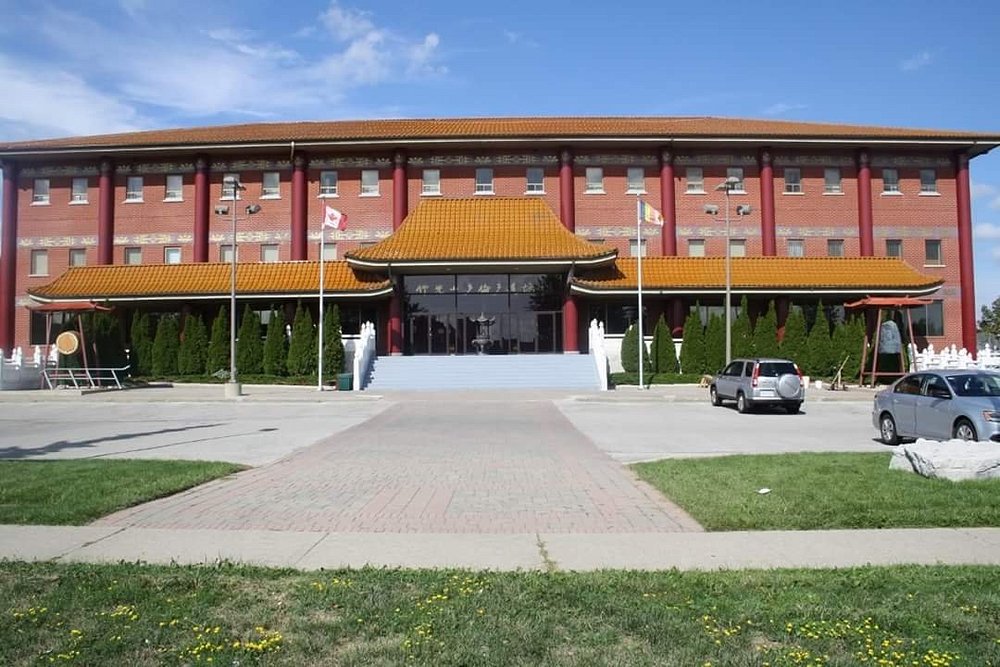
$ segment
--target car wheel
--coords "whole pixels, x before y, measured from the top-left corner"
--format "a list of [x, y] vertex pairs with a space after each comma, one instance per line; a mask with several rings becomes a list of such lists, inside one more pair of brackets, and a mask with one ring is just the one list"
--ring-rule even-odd
[[722, 406], [722, 400], [718, 395], [716, 387], [714, 385], [710, 387], [710, 394], [711, 404], [714, 406]]
[[899, 444], [899, 438], [895, 422], [890, 413], [883, 413], [880, 418], [879, 423], [880, 436], [883, 443], [890, 445], [895, 445]]
[[968, 441], [978, 441], [978, 435], [973, 424], [966, 419], [960, 419], [955, 425], [953, 432], [953, 438]]
[[801, 406], [801, 402], [794, 402], [785, 405], [786, 411], [790, 414], [798, 414], [800, 410]]
[[750, 408], [750, 404], [743, 393], [739, 392], [736, 399], [736, 406], [739, 413], [745, 413], [749, 412]]

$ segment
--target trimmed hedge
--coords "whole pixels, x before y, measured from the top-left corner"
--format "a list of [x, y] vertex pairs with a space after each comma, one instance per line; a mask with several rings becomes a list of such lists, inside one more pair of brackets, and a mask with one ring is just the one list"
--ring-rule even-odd
[[[679, 373], [657, 373], [647, 376], [644, 374], [643, 380], [645, 384], [697, 384], [701, 381], [702, 374]], [[638, 385], [638, 373], [613, 373], [609, 375], [609, 380], [612, 385]]]

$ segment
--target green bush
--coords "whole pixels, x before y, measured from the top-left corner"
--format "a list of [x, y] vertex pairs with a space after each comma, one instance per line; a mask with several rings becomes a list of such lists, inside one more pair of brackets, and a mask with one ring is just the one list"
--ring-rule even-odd
[[653, 373], [677, 373], [679, 369], [677, 357], [672, 335], [666, 323], [665, 318], [661, 315], [658, 320], [653, 335], [651, 361]]
[[263, 370], [265, 374], [273, 376], [286, 376], [287, 354], [287, 345], [283, 310], [279, 309], [271, 312], [268, 324], [264, 346], [263, 361]]
[[731, 345], [733, 358], [743, 358], [755, 356], [747, 297], [743, 295], [740, 306], [740, 312], [732, 324]]
[[205, 368], [206, 372], [211, 375], [220, 371], [228, 371], [230, 367], [230, 334], [228, 312], [226, 306], [221, 306], [217, 315], [213, 321]]
[[796, 363], [803, 372], [807, 372], [805, 355], [806, 351], [806, 340], [807, 336], [805, 318], [800, 308], [790, 308], [784, 330], [784, 335], [779, 347], [781, 357], [789, 359]]
[[722, 369], [725, 365], [725, 324], [723, 318], [717, 314], [713, 314], [710, 318], [705, 331], [704, 339], [706, 372], [715, 373]]
[[240, 374], [258, 374], [262, 372], [263, 346], [260, 335], [261, 323], [258, 315], [248, 304], [245, 308], [237, 340], [237, 369]]
[[308, 375], [316, 373], [317, 363], [316, 334], [314, 330], [310, 312], [299, 303], [293, 320], [287, 360], [287, 371], [289, 375]]
[[150, 322], [148, 314], [135, 310], [133, 316], [131, 326], [131, 348], [130, 352], [131, 374], [141, 376], [146, 376], [150, 374], [152, 369], [152, 355], [153, 341], [150, 331]]
[[621, 349], [621, 359], [622, 365], [626, 372], [631, 372], [638, 373], [641, 347], [643, 374], [650, 375], [652, 371], [652, 367], [647, 350], [643, 340], [640, 346], [640, 337], [637, 324], [632, 324], [626, 332], [622, 340]]
[[184, 329], [178, 357], [178, 372], [183, 375], [203, 375], [205, 371], [208, 338], [203, 320], [200, 315], [189, 315], [184, 319]]
[[821, 302], [816, 309], [816, 319], [808, 335], [805, 373], [813, 377], [828, 377], [833, 374], [832, 365], [833, 355], [830, 334], [830, 325]]
[[699, 314], [700, 308], [696, 303], [695, 309], [690, 312], [685, 321], [683, 331], [680, 358], [680, 369], [683, 374], [700, 374], [705, 373], [706, 361], [705, 337]]
[[776, 315], [773, 302], [768, 302], [768, 307], [766, 312], [757, 318], [753, 333], [753, 346], [756, 356], [764, 358], [778, 356], [778, 348]]
[[323, 366], [325, 375], [335, 379], [336, 374], [344, 372], [345, 350], [343, 345], [339, 309], [336, 304], [330, 309], [325, 310], [324, 317]]
[[[702, 374], [675, 373], [655, 373], [648, 376], [644, 375], [643, 380], [644, 384], [654, 384], [658, 385], [669, 384], [696, 384], [700, 382]], [[638, 373], [634, 373], [622, 372], [624, 373], [610, 373], [609, 380], [612, 385], [638, 385]]]
[[177, 318], [174, 314], [164, 314], [160, 316], [153, 345], [152, 364], [152, 371], [154, 376], [174, 375], [178, 374], [179, 332]]

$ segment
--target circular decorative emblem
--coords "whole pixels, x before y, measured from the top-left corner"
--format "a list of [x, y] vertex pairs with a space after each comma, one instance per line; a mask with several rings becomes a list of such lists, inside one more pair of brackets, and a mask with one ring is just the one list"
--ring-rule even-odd
[[62, 355], [70, 355], [75, 353], [79, 348], [79, 337], [75, 332], [69, 331], [64, 331], [57, 336], [55, 343], [56, 348]]

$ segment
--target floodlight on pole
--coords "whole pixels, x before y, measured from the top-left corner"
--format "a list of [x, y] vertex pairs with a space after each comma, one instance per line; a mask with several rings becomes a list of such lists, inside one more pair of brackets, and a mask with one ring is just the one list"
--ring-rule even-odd
[[730, 363], [732, 356], [731, 313], [731, 234], [730, 207], [730, 193], [742, 185], [742, 180], [735, 176], [729, 176], [714, 189], [724, 191], [726, 199], [725, 206], [726, 243], [725, 266], [725, 359], [726, 366]]

